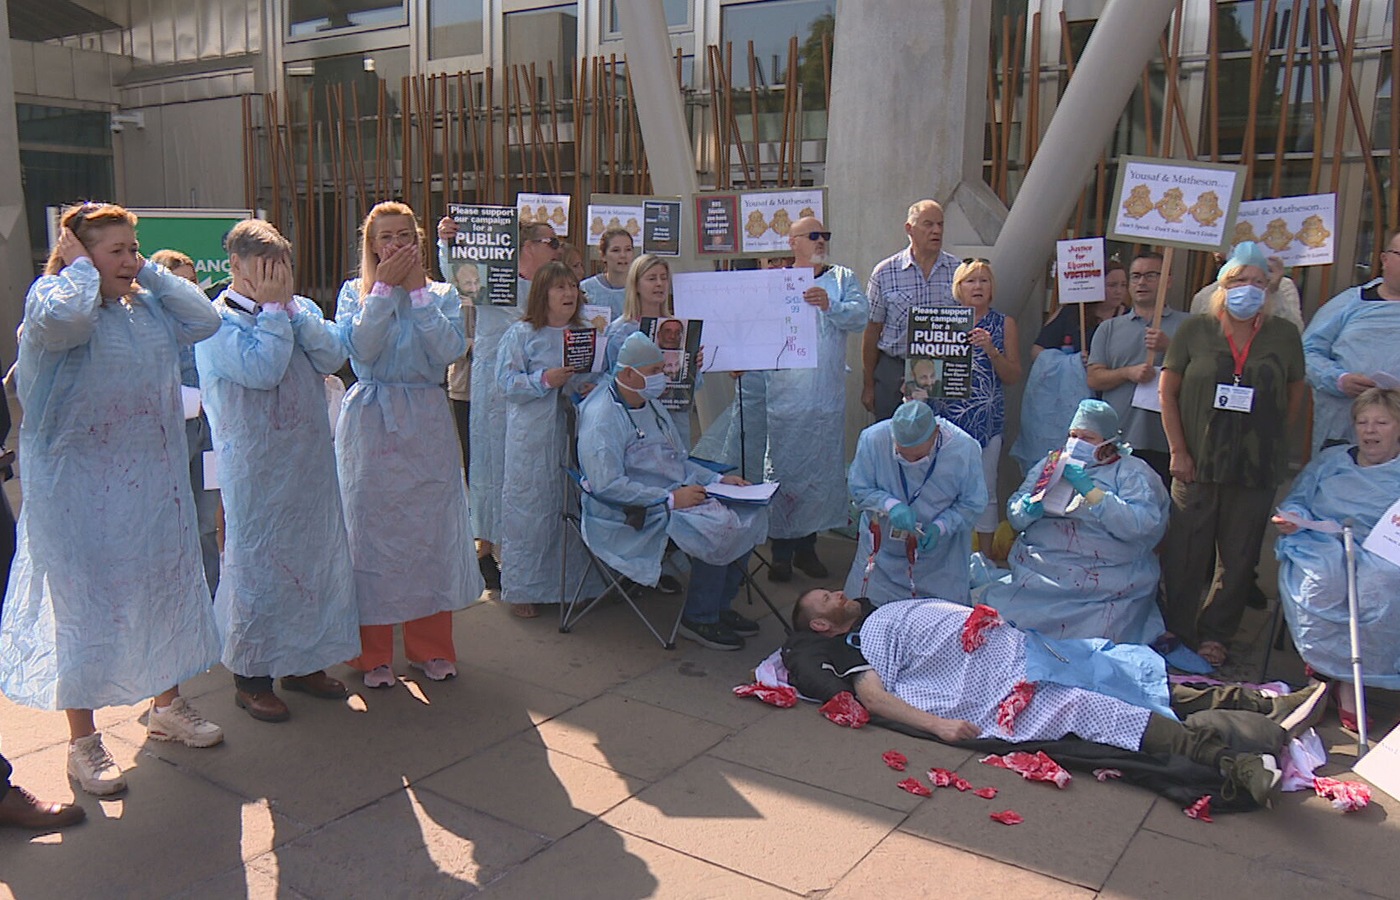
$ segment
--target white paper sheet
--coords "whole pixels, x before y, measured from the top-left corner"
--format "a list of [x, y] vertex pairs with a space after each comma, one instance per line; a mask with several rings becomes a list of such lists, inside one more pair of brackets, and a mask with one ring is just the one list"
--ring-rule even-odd
[[1400, 500], [1398, 500], [1386, 510], [1362, 545], [1366, 551], [1373, 553], [1400, 567], [1400, 523]]
[[202, 457], [203, 469], [203, 482], [204, 490], [220, 490], [220, 484], [218, 478], [218, 471], [216, 451], [210, 450], [204, 452]]
[[1400, 727], [1396, 727], [1378, 744], [1373, 744], [1365, 756], [1353, 765], [1353, 772], [1394, 798], [1400, 799]]
[[188, 420], [196, 418], [199, 414], [201, 406], [201, 393], [199, 389], [181, 385], [180, 389], [183, 409], [183, 419]]
[[1330, 520], [1312, 520], [1304, 518], [1294, 513], [1279, 509], [1276, 514], [1281, 518], [1292, 523], [1301, 529], [1307, 529], [1330, 534], [1340, 534], [1343, 526]]
[[754, 503], [767, 503], [779, 487], [779, 482], [765, 482], [744, 486], [716, 482], [705, 486], [707, 493], [711, 496], [723, 499]]
[[1153, 411], [1160, 414], [1161, 410], [1160, 398], [1158, 388], [1161, 371], [1160, 367], [1156, 367], [1154, 377], [1151, 382], [1136, 384], [1131, 403], [1132, 407]]
[[704, 321], [705, 371], [751, 371], [781, 369], [816, 368], [819, 337], [816, 309], [801, 298], [813, 282], [811, 270], [781, 269], [716, 272], [680, 273], [673, 276], [675, 316]]

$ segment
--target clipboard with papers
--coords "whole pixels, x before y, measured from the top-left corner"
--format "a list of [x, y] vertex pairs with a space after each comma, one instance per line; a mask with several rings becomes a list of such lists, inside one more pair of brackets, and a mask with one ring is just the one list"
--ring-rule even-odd
[[768, 505], [779, 486], [779, 482], [765, 482], [749, 485], [734, 485], [717, 481], [705, 486], [707, 495], [727, 503], [749, 505]]

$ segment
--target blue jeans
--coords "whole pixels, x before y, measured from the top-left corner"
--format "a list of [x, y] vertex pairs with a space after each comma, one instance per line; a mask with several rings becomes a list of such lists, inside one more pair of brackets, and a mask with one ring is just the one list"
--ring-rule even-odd
[[729, 608], [747, 569], [749, 554], [745, 553], [742, 557], [726, 565], [712, 565], [691, 557], [691, 571], [683, 616], [684, 620], [705, 624], [718, 623], [720, 613]]

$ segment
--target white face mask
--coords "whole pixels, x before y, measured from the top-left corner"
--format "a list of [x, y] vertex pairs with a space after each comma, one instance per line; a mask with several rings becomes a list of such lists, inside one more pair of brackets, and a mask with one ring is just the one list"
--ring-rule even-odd
[[1063, 451], [1066, 456], [1084, 466], [1092, 465], [1097, 462], [1096, 454], [1101, 444], [1094, 444], [1076, 437], [1069, 437], [1064, 446]]

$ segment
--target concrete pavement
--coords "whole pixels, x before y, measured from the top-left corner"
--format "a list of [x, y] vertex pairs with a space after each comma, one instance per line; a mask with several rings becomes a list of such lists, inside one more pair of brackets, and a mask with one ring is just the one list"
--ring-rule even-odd
[[[479, 604], [456, 615], [460, 678], [432, 684], [398, 660], [401, 683], [389, 691], [365, 691], [343, 666], [331, 669], [356, 689], [345, 703], [284, 693], [294, 719], [277, 726], [256, 722], [234, 706], [231, 679], [221, 668], [183, 686], [198, 709], [226, 729], [225, 745], [200, 751], [145, 740], [142, 706], [104, 710], [97, 716], [110, 750], [127, 771], [131, 790], [115, 801], [79, 796], [89, 822], [57, 835], [0, 832], [0, 898], [103, 897], [295, 898], [368, 897], [630, 898], [1113, 897], [1395, 897], [1400, 881], [1398, 802], [1378, 792], [1369, 810], [1345, 816], [1310, 794], [1283, 795], [1271, 811], [1194, 822], [1171, 803], [1145, 791], [1078, 775], [1064, 792], [978, 764], [972, 753], [871, 728], [854, 731], [830, 725], [809, 705], [781, 711], [729, 693], [782, 638], [771, 615], [744, 653], [717, 653], [683, 642], [674, 653], [662, 650], [623, 606], [603, 608], [564, 636], [551, 617], [520, 621], [495, 604]], [[18, 708], [0, 698], [0, 736], [18, 782], [45, 799], [72, 796], [64, 774], [66, 729], [61, 715]], [[942, 789], [926, 800], [901, 792], [879, 755], [892, 747], [907, 754], [914, 775], [936, 764], [1001, 791], [993, 801]], [[1356, 749], [1331, 716], [1321, 730], [1333, 753], [1327, 774], [1345, 773]], [[1255, 676], [1267, 617], [1251, 610], [1243, 632], [1255, 637], [1237, 674]], [[834, 573], [843, 574], [854, 549], [849, 541], [824, 537], [820, 551]], [[811, 582], [799, 573], [789, 586], [763, 584], [784, 610]], [[1275, 653], [1274, 675], [1302, 679], [1296, 655]], [[1019, 827], [998, 825], [986, 815], [1010, 807], [1026, 817]], [[1384, 726], [1400, 714], [1393, 703], [1376, 710]], [[673, 611], [678, 599], [657, 597], [647, 603]]]

